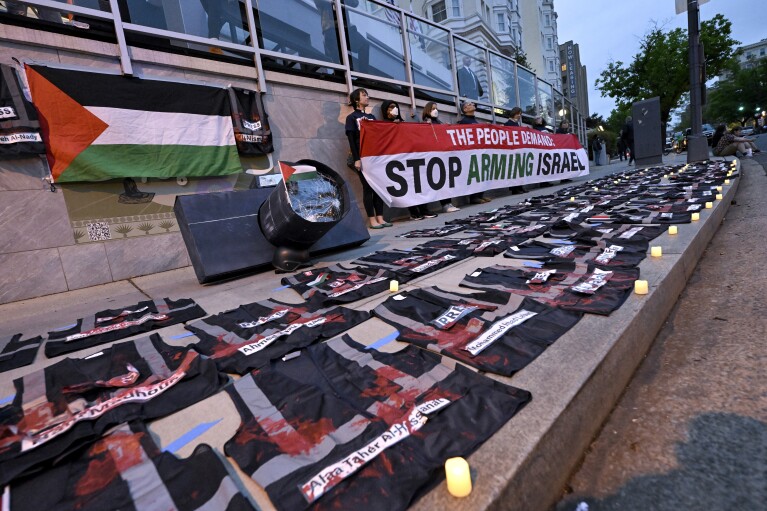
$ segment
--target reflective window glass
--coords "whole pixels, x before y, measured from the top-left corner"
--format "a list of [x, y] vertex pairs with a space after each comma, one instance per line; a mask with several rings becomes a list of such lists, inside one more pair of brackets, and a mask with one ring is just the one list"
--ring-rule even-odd
[[536, 115], [537, 111], [536, 90], [535, 75], [531, 72], [522, 68], [518, 68], [518, 84], [520, 103], [520, 107], [525, 115], [533, 117]]
[[337, 64], [341, 63], [334, 6], [331, 0], [252, 0], [259, 30], [260, 44], [263, 49]]
[[504, 108], [509, 109], [517, 105], [516, 83], [515, 76], [515, 65], [513, 61], [491, 53], [490, 58], [492, 73], [492, 81], [493, 103]]
[[351, 67], [353, 71], [404, 81], [406, 78], [404, 52], [399, 12], [366, 0], [345, 0], [345, 14], [347, 34], [347, 43], [350, 54]]
[[538, 90], [538, 94], [540, 105], [539, 113], [543, 118], [546, 124], [550, 126], [554, 124], [554, 105], [553, 94], [551, 85], [541, 80], [537, 80]]
[[445, 29], [419, 21], [413, 17], [407, 16], [409, 39], [409, 47], [411, 58], [411, 68], [414, 83], [422, 86], [452, 91], [453, 87], [452, 65], [449, 48], [449, 32]]
[[457, 76], [460, 96], [475, 100], [489, 101], [488, 73], [485, 58], [485, 54], [484, 50], [477, 46], [455, 38], [455, 45], [457, 65]]

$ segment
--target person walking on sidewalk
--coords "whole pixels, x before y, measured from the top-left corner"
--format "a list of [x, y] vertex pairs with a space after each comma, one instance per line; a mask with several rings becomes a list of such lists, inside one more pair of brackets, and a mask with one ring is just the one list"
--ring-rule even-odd
[[623, 129], [623, 139], [629, 151], [629, 160], [628, 165], [630, 166], [634, 163], [635, 159], [634, 132], [633, 123], [633, 119], [630, 115], [626, 118], [626, 122]]
[[594, 162], [595, 166], [601, 166], [601, 160], [602, 144], [600, 135], [595, 135], [592, 141], [592, 149], [594, 157]]

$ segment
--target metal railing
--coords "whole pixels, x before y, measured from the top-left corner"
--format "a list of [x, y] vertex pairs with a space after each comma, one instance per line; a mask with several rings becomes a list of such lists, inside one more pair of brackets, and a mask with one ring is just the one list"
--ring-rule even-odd
[[[342, 0], [323, 0], [324, 7], [331, 6], [333, 10], [340, 62], [266, 49], [259, 44], [259, 36], [264, 39], [264, 31], [259, 18], [258, 0], [239, 0], [240, 14], [244, 11], [248, 37], [243, 43], [214, 37], [197, 35], [125, 21], [119, 7], [128, 12], [128, 4], [122, 0], [72, 0], [68, 2], [49, 0], [17, 0], [14, 4], [58, 11], [64, 21], [76, 15], [111, 23], [119, 53], [122, 74], [133, 75], [129, 41], [131, 34], [212, 47], [238, 55], [251, 56], [256, 70], [259, 90], [266, 90], [266, 83], [263, 64], [264, 58], [277, 59], [343, 74], [348, 93], [352, 91], [355, 80], [379, 81], [407, 89], [411, 106], [415, 112], [417, 91], [451, 97], [458, 112], [462, 101], [470, 100], [491, 113], [493, 122], [497, 121], [497, 115], [508, 113], [509, 103], [499, 104], [495, 86], [513, 70], [514, 104], [521, 105], [519, 71], [524, 70], [533, 74], [535, 114], [546, 114], [546, 120], [555, 126], [567, 116], [573, 131], [584, 142], [586, 120], [565, 95], [533, 72], [520, 66], [512, 59], [497, 51], [484, 47], [454, 33], [451, 29], [380, 0], [358, 0], [348, 5]], [[348, 44], [350, 28], [359, 33], [357, 27], [346, 27], [350, 14], [370, 20], [370, 28], [380, 25], [401, 32], [403, 79], [379, 75], [369, 69], [355, 71]], [[439, 47], [446, 45], [418, 27], [434, 27], [442, 35], [447, 34], [447, 50], [449, 55], [450, 89], [415, 83], [414, 72], [411, 39], [419, 40], [424, 48], [429, 42]], [[476, 73], [484, 78], [484, 84], [488, 88], [487, 99], [461, 96], [458, 77], [459, 55], [469, 56], [482, 67]], [[153, 0], [152, 4], [182, 12], [184, 0]], [[379, 53], [386, 49], [385, 43], [366, 32], [365, 44], [375, 43]], [[300, 5], [319, 14], [319, 4], [310, 0], [300, 0]], [[542, 104], [541, 89], [552, 91], [548, 96], [552, 104]], [[494, 62], [505, 62], [507, 69], [497, 68], [498, 80], [494, 80]], [[234, 19], [226, 19], [231, 31], [235, 35]], [[392, 49], [389, 56], [393, 60], [399, 55]], [[219, 0], [219, 7], [229, 4], [228, 0]], [[426, 69], [421, 61], [414, 65], [419, 69]], [[445, 66], [431, 71], [446, 71]], [[107, 3], [111, 12], [94, 7], [106, 8]], [[378, 18], [381, 12], [387, 19]], [[46, 30], [42, 22], [40, 29]]]

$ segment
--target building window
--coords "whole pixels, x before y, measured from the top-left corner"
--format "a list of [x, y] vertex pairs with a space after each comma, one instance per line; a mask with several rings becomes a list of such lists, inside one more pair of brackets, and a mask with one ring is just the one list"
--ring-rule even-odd
[[549, 35], [546, 39], [546, 43], [548, 51], [553, 49], [553, 38], [550, 36]]
[[446, 6], [444, 0], [436, 2], [432, 5], [432, 19], [436, 22], [441, 22], [447, 19]]
[[548, 61], [549, 65], [549, 72], [554, 72], [554, 60], [550, 60]]
[[551, 15], [548, 13], [547, 12], [544, 16], [544, 25], [547, 27], [551, 26]]
[[501, 13], [497, 13], [497, 29], [498, 33], [505, 33], [507, 32], [505, 19], [505, 15]]
[[461, 17], [461, 1], [459, 0], [452, 0], [452, 17]]

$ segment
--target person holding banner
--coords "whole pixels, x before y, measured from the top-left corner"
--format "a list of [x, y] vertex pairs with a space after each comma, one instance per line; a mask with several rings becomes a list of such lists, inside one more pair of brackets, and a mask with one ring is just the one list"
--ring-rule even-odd
[[[472, 101], [467, 101], [462, 104], [461, 109], [463, 116], [456, 124], [479, 124], [479, 121], [475, 118], [476, 106]], [[469, 198], [471, 204], [483, 204], [492, 201], [488, 198], [484, 198], [483, 192], [472, 194]]]
[[[389, 122], [400, 123], [405, 121], [401, 116], [398, 104], [395, 101], [387, 100], [382, 103], [381, 109], [383, 120]], [[408, 207], [411, 220], [421, 220], [425, 218], [434, 218], [439, 215], [430, 212], [425, 204], [421, 204], [419, 205]]]
[[[424, 107], [422, 113], [422, 122], [433, 124], [443, 124], [438, 117], [438, 111], [436, 103], [432, 102], [428, 102]], [[453, 206], [451, 199], [442, 199], [440, 202], [443, 213], [448, 213], [460, 211], [460, 208]]]
[[513, 107], [510, 113], [510, 116], [506, 123], [504, 123], [504, 126], [514, 126], [518, 127], [522, 126], [521, 119], [522, 115], [522, 111], [520, 107]]
[[365, 89], [357, 88], [350, 95], [350, 105], [354, 108], [353, 112], [346, 117], [345, 130], [350, 147], [352, 167], [358, 175], [362, 186], [363, 196], [363, 203], [371, 229], [379, 229], [393, 225], [383, 218], [383, 201], [370, 186], [362, 172], [360, 157], [360, 123], [369, 120], [376, 120], [374, 116], [365, 112], [369, 104], [369, 96]]

